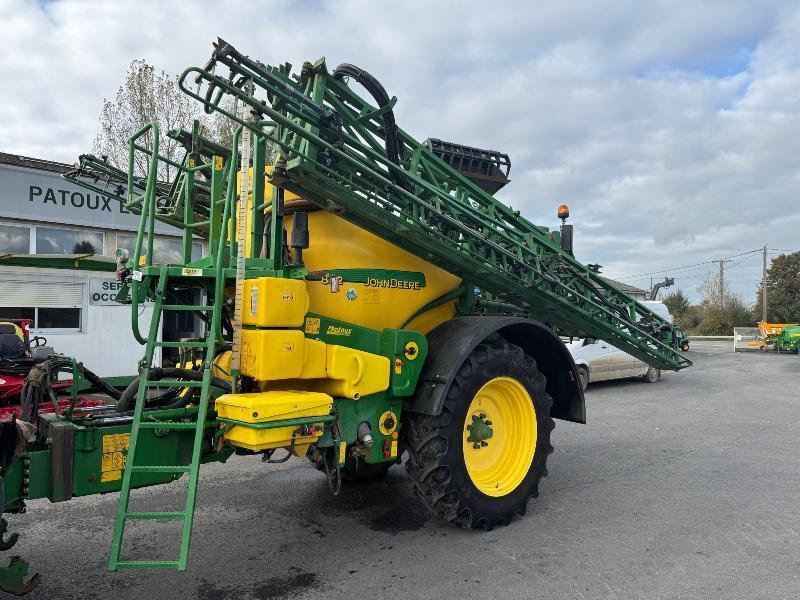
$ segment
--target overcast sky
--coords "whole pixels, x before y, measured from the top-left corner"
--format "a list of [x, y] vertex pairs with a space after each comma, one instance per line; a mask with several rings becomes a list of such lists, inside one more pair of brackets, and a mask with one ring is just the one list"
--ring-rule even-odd
[[[139, 57], [172, 73], [206, 61], [217, 34], [251, 56], [271, 64], [326, 58], [330, 66], [349, 61], [371, 71], [399, 101], [396, 110], [398, 125], [419, 139], [434, 137], [508, 152], [512, 158], [511, 184], [497, 196], [538, 224], [554, 226], [556, 205], [570, 204], [579, 260], [603, 264], [605, 274], [642, 287], [668, 274], [695, 300], [697, 285], [714, 264], [682, 269], [678, 267], [737, 255], [762, 246], [791, 250], [800, 249], [800, 10], [797, 2], [768, 1], [682, 2], [611, 1], [599, 2], [395, 2], [187, 1], [0, 0], [0, 39], [3, 43], [0, 77], [0, 151], [68, 162], [90, 148], [103, 98], [113, 98], [130, 61]], [[740, 255], [728, 264], [729, 286], [751, 303], [761, 274], [761, 254]]]

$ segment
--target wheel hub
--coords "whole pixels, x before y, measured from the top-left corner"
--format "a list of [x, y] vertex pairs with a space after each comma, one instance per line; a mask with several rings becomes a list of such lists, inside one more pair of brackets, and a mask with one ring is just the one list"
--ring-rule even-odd
[[478, 415], [472, 415], [472, 422], [467, 428], [468, 436], [467, 441], [473, 443], [473, 448], [478, 449], [482, 447], [486, 447], [488, 444], [487, 440], [491, 439], [494, 434], [492, 427], [491, 429], [492, 422], [486, 418], [485, 412]]

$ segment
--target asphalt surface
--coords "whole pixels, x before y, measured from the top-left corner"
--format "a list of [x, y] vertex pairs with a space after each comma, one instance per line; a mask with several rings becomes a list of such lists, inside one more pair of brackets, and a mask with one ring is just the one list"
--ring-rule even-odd
[[[800, 598], [800, 356], [734, 353], [697, 343], [690, 354], [696, 366], [680, 373], [666, 373], [656, 385], [631, 380], [592, 385], [587, 393], [588, 426], [557, 422], [548, 476], [541, 485], [541, 496], [529, 504], [527, 516], [489, 533], [456, 529], [431, 518], [416, 502], [403, 468], [394, 466], [385, 482], [345, 488], [339, 498], [330, 497], [323, 477], [300, 460], [269, 468], [250, 456], [205, 468], [201, 477], [189, 572], [105, 572], [117, 496], [80, 498], [66, 503], [30, 502], [27, 514], [11, 517], [11, 527], [23, 536], [13, 552], [24, 556], [45, 577], [41, 590], [27, 598], [136, 599], [190, 598], [200, 600], [342, 598], [496, 598], [767, 599]], [[174, 548], [159, 531], [146, 527], [133, 533], [131, 551], [150, 556], [159, 547]], [[178, 507], [178, 484], [142, 491], [140, 501], [155, 508]]]

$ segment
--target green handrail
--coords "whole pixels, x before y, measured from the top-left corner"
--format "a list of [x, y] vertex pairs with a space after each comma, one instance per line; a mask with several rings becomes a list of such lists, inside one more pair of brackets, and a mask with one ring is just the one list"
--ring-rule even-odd
[[[139, 287], [142, 282], [141, 269], [141, 253], [145, 229], [147, 229], [147, 255], [145, 259], [145, 266], [151, 266], [152, 262], [154, 235], [155, 212], [154, 208], [156, 192], [159, 140], [159, 128], [157, 122], [152, 122], [139, 129], [129, 140], [128, 173], [128, 201], [127, 206], [131, 206], [141, 201], [142, 208], [135, 246], [132, 266], [134, 275], [131, 282], [131, 289], [130, 293], [132, 316], [132, 331], [135, 338], [142, 345], [147, 344], [147, 338], [141, 335], [139, 327]], [[141, 196], [134, 198], [134, 156], [136, 149], [136, 141], [148, 132], [152, 134], [153, 153], [149, 160], [145, 191]]]

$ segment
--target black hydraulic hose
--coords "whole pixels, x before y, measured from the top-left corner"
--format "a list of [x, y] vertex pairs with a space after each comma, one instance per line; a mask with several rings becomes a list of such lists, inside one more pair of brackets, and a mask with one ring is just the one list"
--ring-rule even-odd
[[[154, 380], [160, 380], [164, 378], [178, 378], [191, 381], [202, 381], [204, 372], [191, 370], [174, 368], [155, 368], [150, 370], [149, 379]], [[147, 404], [157, 406], [161, 408], [179, 408], [188, 403], [192, 395], [188, 393], [176, 402], [165, 406], [164, 403], [176, 399], [185, 388], [175, 387], [156, 397], [147, 399]], [[139, 378], [135, 378], [123, 392], [116, 405], [116, 413], [124, 413], [133, 409], [133, 405], [139, 386]], [[211, 385], [229, 392], [232, 390], [231, 383], [221, 378], [213, 377], [211, 381]]]
[[[34, 422], [38, 415], [40, 406], [46, 399], [48, 392], [58, 380], [58, 372], [72, 374], [72, 359], [62, 356], [53, 356], [35, 365], [29, 371], [23, 386], [20, 397], [22, 420], [29, 422]], [[92, 388], [98, 390], [115, 399], [119, 399], [123, 393], [109, 385], [93, 372], [81, 366], [81, 374], [92, 384]]]
[[121, 391], [108, 384], [101, 378], [94, 373], [84, 368], [84, 372], [83, 374], [86, 379], [91, 382], [94, 387], [112, 398], [117, 399], [117, 400], [121, 397], [122, 393]]
[[[344, 63], [337, 66], [333, 73], [333, 77], [339, 79], [350, 77], [365, 88], [375, 100], [380, 109], [390, 104], [390, 99], [384, 87], [376, 78], [366, 71], [354, 65], [348, 63]], [[385, 137], [385, 148], [388, 159], [393, 163], [399, 165], [403, 148], [398, 135], [396, 121], [392, 110], [388, 110], [382, 114]], [[390, 168], [392, 181], [397, 185], [407, 190], [410, 187], [399, 171]]]

